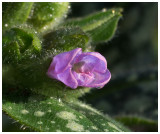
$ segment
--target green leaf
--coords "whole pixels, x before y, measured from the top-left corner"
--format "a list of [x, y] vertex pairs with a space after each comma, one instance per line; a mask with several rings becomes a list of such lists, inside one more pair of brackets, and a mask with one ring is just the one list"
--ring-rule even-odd
[[72, 102], [67, 102], [68, 105], [74, 109], [75, 109], [86, 116], [87, 118], [93, 122], [93, 124], [97, 126], [97, 128], [101, 129], [102, 133], [104, 131], [115, 132], [130, 131], [129, 129], [125, 127], [121, 124], [115, 121], [110, 117], [107, 115], [103, 115], [102, 113], [88, 105], [79, 101], [73, 101], [75, 102], [70, 103]]
[[[35, 95], [28, 95], [28, 97], [26, 97], [26, 93], [24, 92], [23, 91], [21, 95], [17, 93], [9, 96], [3, 96], [3, 110], [10, 116], [14, 119], [18, 121], [22, 124], [30, 127], [34, 130], [36, 131], [51, 132], [59, 131], [68, 132], [80, 131], [81, 132], [89, 131], [93, 132], [118, 131], [129, 131], [123, 127], [118, 123], [117, 123], [107, 116], [106, 117], [96, 110], [85, 104], [76, 102], [77, 103], [73, 102], [66, 103], [66, 102], [54, 97], [47, 98], [43, 96]], [[81, 107], [77, 109], [78, 106]]]
[[30, 13], [33, 3], [34, 2], [3, 2], [2, 5], [2, 20], [3, 34], [4, 32], [4, 31], [14, 26], [17, 26], [24, 23], [24, 21], [25, 23]]
[[37, 2], [35, 3], [34, 3], [32, 12], [31, 12], [29, 20], [28, 18], [28, 23], [34, 27], [37, 31], [42, 32], [43, 30], [43, 32], [47, 30], [51, 30], [56, 26], [66, 17], [68, 10], [70, 7], [68, 2], [62, 2], [64, 3], [56, 2]]
[[87, 45], [89, 42], [89, 38], [87, 34], [83, 32], [80, 28], [76, 27], [67, 27], [63, 28], [60, 28], [54, 31], [49, 33], [44, 36], [44, 48], [47, 50], [54, 51], [52, 52], [57, 51], [69, 51], [76, 48], [82, 48], [84, 50], [86, 49]]
[[140, 117], [132, 116], [118, 116], [114, 118], [116, 119], [116, 120], [122, 123], [127, 126], [134, 131], [136, 131], [141, 132], [139, 131], [148, 132], [158, 132], [158, 122], [153, 120]]
[[116, 9], [103, 10], [105, 11], [95, 13], [90, 15], [83, 18], [75, 19], [68, 20], [64, 25], [67, 26], [78, 26], [80, 27], [91, 36], [93, 43], [106, 42], [111, 39], [114, 35], [116, 30], [118, 21], [122, 15], [121, 16], [122, 9], [120, 8], [114, 8]]
[[31, 59], [35, 57], [40, 54], [41, 50], [41, 44], [39, 38], [35, 32], [31, 29], [27, 27], [19, 28], [21, 27], [15, 27], [7, 31], [6, 32], [3, 36], [2, 45], [3, 53], [2, 51], [3, 59], [3, 63], [16, 63], [21, 61], [22, 63], [22, 59], [24, 61], [28, 59]]

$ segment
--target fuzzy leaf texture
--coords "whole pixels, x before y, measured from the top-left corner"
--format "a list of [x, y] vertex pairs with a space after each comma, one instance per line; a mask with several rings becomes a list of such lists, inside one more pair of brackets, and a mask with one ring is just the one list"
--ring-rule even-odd
[[102, 115], [100, 112], [83, 103], [79, 102], [76, 101], [67, 103], [68, 102], [63, 101], [59, 98], [55, 98], [53, 97], [47, 98], [43, 96], [36, 95], [32, 96], [28, 96], [28, 98], [24, 98], [22, 94], [17, 100], [13, 94], [12, 95], [3, 97], [3, 108], [6, 112], [9, 115], [20, 122], [21, 123], [32, 128], [33, 130], [43, 132], [54, 132], [58, 131], [67, 132], [105, 132], [109, 131], [114, 132], [125, 131], [129, 131], [129, 130], [125, 128], [120, 124], [114, 121], [107, 116]]
[[68, 2], [62, 2], [64, 3], [56, 2], [44, 2], [40, 3], [36, 2], [37, 3], [34, 3], [30, 16], [29, 20], [28, 18], [28, 23], [33, 26], [36, 30], [40, 32], [44, 32], [51, 29], [51, 30], [61, 22], [66, 16], [69, 8], [67, 7], [70, 7]]
[[49, 33], [45, 35], [44, 36], [44, 48], [47, 50], [53, 51], [52, 49], [55, 49], [57, 52], [57, 50], [60, 51], [60, 50], [67, 51], [77, 48], [83, 48], [81, 49], [86, 50], [88, 48], [89, 44], [89, 39], [88, 35], [79, 28], [77, 27], [63, 27], [65, 28], [61, 28]]
[[24, 61], [32, 58], [32, 57], [37, 55], [40, 54], [41, 50], [41, 45], [40, 41], [38, 37], [33, 30], [30, 29], [26, 27], [20, 28], [18, 26], [7, 31], [6, 32], [3, 36], [2, 43], [2, 48], [3, 50], [2, 55], [3, 59], [3, 63], [13, 63], [24, 62]]
[[92, 39], [92, 43], [96, 44], [102, 42], [106, 42], [110, 40], [114, 35], [117, 27], [118, 22], [122, 15], [121, 16], [122, 9], [120, 8], [116, 8], [114, 9], [110, 9], [108, 10], [104, 9], [100, 12], [95, 13], [85, 17], [76, 19], [71, 19], [67, 21], [64, 25], [67, 26], [77, 26], [81, 27], [84, 31], [88, 33]]
[[3, 2], [2, 5], [2, 24], [3, 32], [6, 32], [4, 31], [14, 26], [17, 26], [24, 23], [24, 21], [25, 23], [30, 13], [33, 3], [31, 2]]

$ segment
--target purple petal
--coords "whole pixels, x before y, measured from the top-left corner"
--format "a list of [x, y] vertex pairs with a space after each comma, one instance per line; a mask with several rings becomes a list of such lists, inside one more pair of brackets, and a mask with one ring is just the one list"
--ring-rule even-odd
[[94, 80], [94, 75], [92, 73], [88, 74], [82, 73], [77, 73], [73, 71], [73, 74], [78, 83], [78, 86], [85, 86], [90, 83]]
[[72, 73], [71, 68], [70, 68], [66, 69], [66, 70], [62, 72], [57, 74], [54, 74], [48, 75], [52, 78], [54, 78], [62, 82], [66, 85], [74, 89], [77, 88], [78, 84], [76, 79], [75, 78]]
[[48, 75], [58, 73], [62, 73], [66, 68], [71, 67], [71, 62], [73, 62], [74, 58], [78, 55], [82, 53], [82, 49], [80, 48], [78, 48], [71, 51], [62, 53], [61, 53], [55, 56], [54, 57], [50, 66], [47, 73]]
[[99, 61], [96, 65], [94, 69], [95, 71], [103, 73], [106, 71], [107, 67], [107, 62], [104, 56], [103, 57], [100, 53], [96, 52], [85, 52], [87, 53], [83, 53], [85, 54], [94, 56], [98, 58], [99, 60]]
[[87, 87], [98, 87], [102, 88], [106, 83], [108, 83], [111, 78], [111, 74], [109, 70], [107, 69], [105, 73], [102, 73], [94, 72], [94, 80], [90, 83], [85, 86]]
[[97, 72], [104, 73], [106, 71], [107, 67], [107, 63], [104, 57], [98, 53], [93, 52], [89, 52], [87, 53], [83, 53], [80, 55], [76, 57], [75, 62], [76, 63], [84, 63], [82, 67], [81, 65], [80, 71], [83, 72], [88, 73], [93, 71], [93, 70]]
[[105, 57], [100, 54], [101, 53], [95, 52], [85, 52], [84, 54], [92, 55], [100, 59], [105, 62], [106, 62], [106, 61]]
[[48, 70], [47, 75], [51, 78], [56, 79], [62, 82], [66, 85], [74, 89], [78, 87], [78, 86], [91, 87], [102, 87], [110, 80], [111, 76], [111, 75], [108, 69], [107, 68], [107, 63], [105, 59], [100, 53], [94, 52], [90, 52], [82, 53], [82, 52], [81, 48], [78, 48], [71, 51], [62, 53], [57, 55], [53, 58], [52, 62]]

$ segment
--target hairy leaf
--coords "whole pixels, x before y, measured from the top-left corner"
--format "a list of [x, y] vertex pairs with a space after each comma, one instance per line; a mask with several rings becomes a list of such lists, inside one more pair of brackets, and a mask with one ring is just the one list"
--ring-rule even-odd
[[6, 32], [3, 36], [2, 45], [3, 51], [2, 56], [3, 54], [3, 63], [16, 63], [23, 60], [31, 59], [40, 53], [41, 49], [41, 45], [40, 41], [38, 37], [33, 30], [32, 30], [27, 27], [19, 28], [21, 27], [15, 27], [7, 31]]
[[10, 28], [14, 26], [18, 26], [18, 25], [23, 23], [26, 22], [27, 19], [30, 13], [33, 3], [34, 2], [3, 2], [2, 5], [2, 18], [3, 34], [5, 30]]
[[50, 30], [48, 29], [52, 30], [53, 28], [54, 27], [62, 21], [62, 19], [66, 17], [67, 13], [69, 8], [67, 7], [70, 7], [68, 2], [62, 2], [64, 3], [56, 2], [38, 2], [40, 3], [36, 2], [38, 3], [34, 3], [33, 8], [31, 12], [30, 17], [28, 21], [28, 23], [32, 25], [36, 30], [41, 32], [43, 31]]
[[103, 10], [100, 12], [95, 13], [83, 18], [73, 19], [68, 20], [64, 25], [67, 26], [78, 26], [82, 28], [85, 32], [89, 33], [92, 39], [93, 43], [105, 42], [111, 39], [115, 33], [117, 26], [118, 21], [122, 15], [121, 16], [122, 9], [120, 8], [114, 8], [116, 9]]
[[60, 28], [54, 31], [49, 33], [44, 36], [44, 44], [43, 42], [45, 50], [56, 51], [54, 50], [61, 51], [59, 50], [64, 51], [69, 51], [76, 48], [82, 48], [84, 50], [86, 49], [87, 45], [89, 42], [89, 38], [87, 34], [83, 32], [80, 28], [76, 27], [67, 27], [63, 28]]
[[[77, 102], [69, 102], [69, 104], [64, 101], [60, 99], [52, 97], [48, 98], [41, 96], [37, 96], [37, 95], [25, 97], [22, 95], [16, 98], [13, 95], [9, 97], [4, 95], [3, 99], [3, 110], [14, 119], [15, 119], [27, 126], [31, 127], [32, 129], [36, 131], [51, 132], [59, 131], [68, 132], [89, 132], [98, 132], [113, 131], [111, 132], [120, 131], [128, 131], [130, 130], [124, 128], [123, 126], [118, 123], [118, 124], [112, 119], [107, 116], [106, 117], [96, 110], [85, 104]], [[81, 107], [80, 111], [78, 107], [79, 106]]]

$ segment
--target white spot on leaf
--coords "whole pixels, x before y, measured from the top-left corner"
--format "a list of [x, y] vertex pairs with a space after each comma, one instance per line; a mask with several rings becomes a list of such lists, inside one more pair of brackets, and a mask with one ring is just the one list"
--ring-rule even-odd
[[20, 111], [22, 112], [21, 113], [25, 115], [29, 113], [30, 112], [25, 109], [24, 109]]
[[60, 106], [64, 106], [65, 105], [61, 103], [57, 104]]
[[84, 129], [83, 125], [77, 123], [73, 121], [69, 121], [66, 126], [68, 128], [72, 130], [72, 131], [76, 131], [80, 132], [84, 131]]
[[41, 117], [45, 114], [44, 112], [40, 111], [36, 111], [35, 113], [34, 111], [34, 116]]
[[38, 122], [36, 123], [40, 125], [44, 123], [42, 121], [38, 121]]
[[105, 133], [106, 132], [110, 131], [108, 129], [104, 129]]
[[95, 126], [91, 126], [92, 129], [97, 130], [99, 129]]
[[80, 116], [78, 117], [82, 119], [84, 117]]
[[11, 105], [8, 109], [12, 110], [12, 109]]
[[52, 124], [56, 123], [54, 122], [56, 121], [51, 121]]
[[52, 112], [50, 109], [48, 111], [49, 113]]
[[56, 132], [63, 132], [61, 130], [57, 129]]
[[63, 119], [66, 120], [77, 120], [75, 115], [73, 113], [66, 111], [62, 111], [58, 113], [56, 113], [56, 117], [57, 115], [58, 117]]
[[46, 103], [49, 104], [53, 104], [50, 102]]
[[50, 99], [53, 99], [53, 97], [50, 97]]
[[48, 131], [49, 131], [49, 128], [48, 127], [44, 128]]

